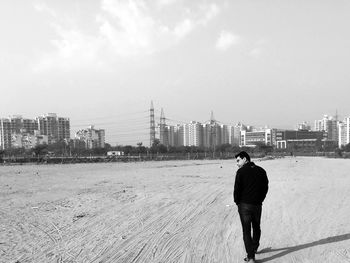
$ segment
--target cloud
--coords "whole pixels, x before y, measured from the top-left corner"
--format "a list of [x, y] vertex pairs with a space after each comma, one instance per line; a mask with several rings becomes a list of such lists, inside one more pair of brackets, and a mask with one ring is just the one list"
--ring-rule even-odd
[[218, 6], [216, 4], [212, 3], [212, 4], [208, 6], [203, 4], [202, 9], [204, 13], [204, 18], [200, 20], [200, 23], [205, 25], [205, 24], [216, 16], [217, 16], [220, 10]]
[[158, 7], [159, 5], [160, 7], [163, 6], [171, 5], [179, 1], [180, 0], [157, 0]]
[[186, 19], [178, 23], [174, 29], [174, 35], [179, 39], [184, 37], [187, 35], [194, 29], [195, 25], [193, 21], [189, 19]]
[[239, 43], [241, 38], [238, 36], [231, 33], [227, 31], [222, 31], [216, 43], [216, 47], [218, 50], [225, 51], [231, 47], [231, 46], [236, 45]]
[[98, 55], [100, 50], [102, 50], [105, 45], [103, 39], [89, 36], [84, 34], [78, 30], [72, 30], [74, 29], [67, 30], [56, 24], [52, 25], [55, 29], [60, 39], [56, 40], [52, 40], [51, 43], [55, 48], [55, 52], [51, 53], [45, 53], [38, 64], [33, 67], [34, 71], [39, 72], [48, 69], [53, 68], [57, 68], [69, 70], [75, 68], [79, 68], [88, 66], [92, 64], [96, 67], [103, 65], [98, 59]]
[[257, 48], [252, 48], [254, 49], [250, 50], [249, 55], [252, 57], [257, 58], [261, 56], [262, 52], [262, 48], [260, 47], [255, 47]]
[[39, 12], [47, 13], [51, 16], [56, 18], [57, 16], [56, 12], [51, 8], [48, 7], [45, 3], [41, 2], [35, 2], [33, 5], [34, 9]]
[[136, 55], [139, 53], [149, 53], [153, 52], [153, 46], [155, 38], [160, 30], [160, 26], [156, 22], [148, 13], [147, 7], [143, 1], [119, 1], [104, 0], [102, 6], [102, 10], [106, 13], [97, 15], [97, 22], [100, 23], [99, 34], [109, 42], [116, 54], [125, 56]]
[[[57, 14], [51, 9], [44, 4], [36, 4], [35, 9], [40, 12], [45, 12], [51, 15], [53, 20], [51, 24], [58, 38], [50, 42], [56, 51], [44, 54], [44, 56], [35, 68], [38, 71], [55, 67], [61, 67], [65, 69], [70, 69], [79, 67], [94, 66], [102, 64], [100, 57], [133, 57], [141, 55], [143, 56], [167, 49], [182, 40], [197, 28], [205, 26], [210, 21], [219, 13], [219, 7], [214, 4], [206, 4], [198, 5], [194, 8], [190, 9], [183, 7], [182, 10], [191, 10], [184, 16], [179, 16], [175, 24], [171, 26], [160, 20], [149, 2], [142, 0], [125, 0], [121, 1], [103, 0], [101, 3], [100, 9], [95, 15], [95, 23], [97, 30], [89, 35], [81, 28], [76, 25], [69, 25], [69, 21], [64, 21], [64, 15]], [[165, 8], [176, 1], [174, 0], [162, 0], [161, 2]]]
[[248, 55], [254, 58], [258, 58], [262, 56], [266, 50], [266, 46], [268, 42], [266, 39], [259, 39], [254, 45], [254, 47], [249, 51]]

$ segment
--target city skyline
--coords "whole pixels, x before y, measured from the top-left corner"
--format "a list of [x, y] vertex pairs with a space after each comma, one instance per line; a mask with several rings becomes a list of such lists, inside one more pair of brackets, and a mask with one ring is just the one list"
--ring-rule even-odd
[[[161, 0], [149, 1], [141, 0], [61, 1], [31, 0], [20, 2], [5, 0], [0, 2], [0, 14], [4, 22], [0, 26], [1, 34], [0, 49], [0, 90], [1, 94], [0, 117], [18, 114], [28, 117], [38, 116], [45, 112], [56, 112], [63, 116], [69, 116], [74, 130], [91, 125], [107, 129], [106, 140], [114, 144], [137, 143], [141, 138], [148, 146], [149, 104], [153, 99], [158, 123], [162, 107], [165, 111], [165, 117], [186, 122], [197, 120], [204, 122], [209, 119], [212, 110], [220, 122], [227, 123], [241, 121], [251, 125], [293, 129], [297, 123], [307, 121], [312, 125], [314, 120], [325, 114], [334, 115], [338, 112], [340, 121], [350, 112], [348, 100], [349, 95], [350, 77], [347, 71], [350, 66], [350, 33], [348, 29], [350, 22], [350, 3], [344, 0], [334, 1], [251, 1]], [[137, 127], [131, 133], [127, 133], [135, 123]]]
[[[152, 119], [157, 119], [154, 124], [155, 130], [155, 139], [159, 139], [162, 144], [162, 128], [164, 133], [164, 127], [182, 127], [185, 129], [189, 129], [188, 125], [195, 125], [203, 126], [204, 130], [208, 128], [207, 125], [213, 124], [226, 126], [228, 134], [222, 136], [228, 137], [220, 143], [233, 143], [229, 130], [239, 126], [246, 127], [242, 130], [251, 131], [263, 131], [267, 129], [282, 130], [296, 130], [325, 131], [329, 133], [327, 137], [332, 140], [338, 141], [338, 132], [333, 133], [338, 130], [338, 125], [342, 123], [343, 119], [339, 119], [338, 116], [333, 116], [325, 114], [320, 118], [315, 119], [310, 123], [305, 121], [301, 121], [293, 125], [293, 128], [284, 128], [272, 127], [267, 125], [263, 126], [257, 126], [241, 121], [227, 123], [223, 123], [215, 119], [213, 111], [211, 111], [210, 118], [205, 121], [200, 121], [196, 120], [186, 121], [173, 120], [166, 118], [162, 107], [160, 116], [156, 118], [152, 117], [154, 110], [152, 101], [149, 111], [148, 120], [148, 125], [150, 125]], [[48, 113], [37, 116], [31, 120], [28, 116], [16, 115], [9, 116], [6, 118], [0, 115], [0, 120], [6, 121], [7, 118], [15, 120], [18, 119], [22, 119], [24, 124], [24, 128], [29, 127], [29, 130], [24, 130], [25, 133], [35, 134], [34, 130], [38, 129], [40, 136], [40, 131], [43, 124], [39, 123], [39, 120], [50, 118], [54, 118], [68, 122], [68, 128], [70, 131], [70, 139], [83, 138], [88, 130], [90, 130], [95, 134], [102, 132], [103, 141], [113, 146], [120, 145], [136, 145], [141, 142], [145, 146], [149, 146], [151, 130], [150, 126], [141, 128], [134, 128], [138, 125], [131, 126], [131, 132], [143, 130], [143, 137], [137, 137], [137, 134], [131, 144], [128, 139], [125, 144], [122, 137], [114, 145], [113, 141], [110, 141], [108, 136], [109, 132], [107, 128], [101, 124], [85, 124], [79, 125], [70, 123], [70, 117], [58, 117], [56, 113]], [[180, 140], [188, 141], [183, 144], [186, 145], [190, 139], [184, 137]], [[346, 117], [344, 120], [345, 124], [348, 122], [350, 117]], [[41, 135], [47, 135], [49, 131], [44, 131]], [[208, 145], [208, 141], [203, 143]], [[119, 121], [115, 120], [115, 124]], [[38, 128], [35, 129], [35, 124]], [[125, 134], [128, 134], [127, 129]], [[101, 135], [95, 135], [99, 137]]]

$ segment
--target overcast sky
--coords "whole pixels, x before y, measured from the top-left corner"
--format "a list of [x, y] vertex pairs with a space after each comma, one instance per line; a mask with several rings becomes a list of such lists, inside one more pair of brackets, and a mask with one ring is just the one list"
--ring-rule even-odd
[[28, 119], [51, 112], [70, 118], [73, 132], [89, 124], [106, 130], [106, 142], [124, 144], [144, 141], [148, 146], [149, 108], [152, 99], [156, 112], [156, 123], [162, 107], [169, 123], [208, 120], [212, 110], [216, 119], [226, 124], [234, 124], [240, 121], [247, 125], [266, 126], [281, 128], [294, 128], [297, 123], [307, 121], [311, 123], [325, 114], [334, 115], [337, 110], [341, 118], [350, 116], [350, 1], [336, 0], [282, 1], [254, 0], [223, 0], [217, 1], [195, 0], [29, 0], [0, 0], [0, 88], [1, 94], [0, 117], [19, 114]]

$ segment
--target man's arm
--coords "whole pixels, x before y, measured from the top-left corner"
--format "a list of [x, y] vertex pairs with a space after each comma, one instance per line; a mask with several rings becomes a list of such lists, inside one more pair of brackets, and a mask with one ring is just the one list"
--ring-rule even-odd
[[237, 205], [240, 203], [239, 196], [240, 198], [240, 179], [239, 172], [237, 171], [235, 180], [234, 189], [233, 195], [234, 201]]
[[265, 170], [263, 170], [263, 181], [262, 196], [262, 200], [263, 202], [266, 196], [268, 191], [268, 187], [269, 181]]

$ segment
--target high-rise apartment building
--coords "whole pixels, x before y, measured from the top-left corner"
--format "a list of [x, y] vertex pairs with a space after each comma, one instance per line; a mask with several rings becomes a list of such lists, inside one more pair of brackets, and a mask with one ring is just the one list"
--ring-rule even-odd
[[326, 115], [324, 115], [323, 119], [315, 121], [315, 131], [323, 131], [327, 133], [327, 139], [330, 140], [334, 141], [338, 141], [338, 120], [337, 120], [330, 116]]
[[10, 119], [1, 119], [0, 122], [0, 147], [2, 150], [6, 149], [11, 148], [11, 137], [12, 131], [11, 127], [12, 127]]
[[170, 125], [167, 125], [166, 128], [167, 140], [167, 144], [168, 142], [167, 146], [175, 146], [175, 127]]
[[57, 117], [57, 114], [53, 113], [49, 113], [45, 115], [40, 117], [37, 117], [36, 120], [38, 124], [38, 128], [41, 134], [43, 135], [47, 135], [49, 139], [49, 144], [65, 140], [69, 140], [70, 138], [70, 122], [69, 118]]
[[174, 127], [174, 145], [172, 145], [176, 147], [180, 146], [183, 146], [184, 144], [184, 125], [178, 124], [175, 126]]
[[38, 130], [38, 126], [35, 120], [29, 119], [25, 119], [20, 115], [16, 115], [6, 118], [2, 118], [0, 121], [0, 149], [8, 149], [12, 147], [17, 147], [18, 135], [25, 133], [30, 135], [34, 135], [34, 131]]
[[[25, 119], [21, 116], [17, 115], [6, 118], [2, 118], [0, 121], [0, 149], [8, 149], [12, 147], [25, 147], [28, 145], [35, 145], [35, 143], [39, 144], [46, 141], [46, 135], [48, 144], [56, 142], [63, 140], [70, 140], [70, 122], [68, 118], [62, 118], [53, 113], [51, 113], [40, 117], [35, 118], [37, 119]], [[23, 139], [26, 138], [35, 138], [36, 139]]]
[[203, 129], [203, 145], [204, 147], [209, 148], [213, 147], [214, 143], [213, 142], [213, 138], [215, 135], [213, 131], [213, 125], [210, 124], [210, 122], [208, 122], [202, 125]]
[[156, 134], [159, 133], [159, 143], [166, 146], [176, 146], [176, 144], [178, 140], [176, 137], [177, 135], [177, 128], [171, 125], [161, 124], [157, 127], [156, 128]]
[[339, 126], [339, 135], [338, 146], [341, 147], [346, 145], [350, 143], [350, 117], [348, 117], [344, 119], [343, 122], [340, 122], [338, 128]]
[[241, 131], [246, 131], [246, 127], [243, 124], [239, 122], [239, 123], [234, 126], [233, 129], [233, 134], [231, 144], [237, 146], [243, 145], [241, 143]]
[[189, 122], [191, 123], [185, 124], [184, 125], [184, 133], [183, 140], [184, 146], [198, 146], [198, 147], [203, 145], [203, 128], [201, 123], [194, 121]]
[[167, 146], [169, 145], [168, 136], [168, 132], [167, 128], [166, 121], [163, 109], [161, 109], [161, 114], [159, 128], [159, 138], [160, 144]]
[[90, 126], [89, 128], [80, 130], [76, 132], [75, 137], [78, 140], [84, 142], [87, 149], [102, 148], [105, 146], [105, 130], [102, 129], [98, 130], [95, 129], [94, 126]]
[[221, 129], [220, 125], [214, 121], [215, 122], [211, 121], [202, 125], [203, 129], [203, 146], [209, 148], [214, 148], [219, 145], [221, 144], [221, 137], [222, 139]]
[[223, 124], [221, 124], [220, 127], [220, 144], [229, 144], [230, 142], [230, 134], [231, 136], [230, 126]]

